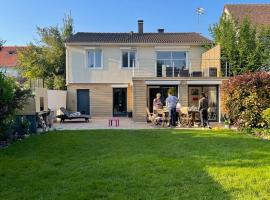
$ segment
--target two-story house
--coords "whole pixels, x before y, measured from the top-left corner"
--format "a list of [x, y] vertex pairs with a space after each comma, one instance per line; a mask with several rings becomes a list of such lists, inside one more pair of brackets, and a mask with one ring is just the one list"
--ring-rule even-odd
[[161, 29], [154, 33], [147, 33], [143, 31], [143, 20], [138, 20], [138, 32], [120, 33], [104, 33], [78, 32], [66, 41], [66, 78], [68, 95], [67, 98], [67, 106], [69, 110], [90, 114], [94, 117], [99, 116], [105, 117], [114, 116], [123, 116], [132, 111], [134, 121], [146, 121], [146, 106], [152, 111], [153, 101], [157, 93], [161, 93], [163, 101], [166, 99], [168, 88], [173, 88], [180, 101], [181, 105], [190, 107], [198, 105], [199, 95], [203, 92], [207, 93], [211, 110], [211, 119], [219, 122], [221, 114], [221, 104], [222, 94], [221, 84], [224, 79], [220, 75], [220, 50], [219, 45], [207, 51], [205, 45], [212, 41], [198, 33], [168, 33]]
[[270, 26], [270, 4], [226, 4], [224, 7], [223, 12], [223, 16], [231, 18], [235, 23], [237, 25], [241, 24], [244, 19], [247, 18], [251, 21], [252, 24], [258, 27], [261, 27]]

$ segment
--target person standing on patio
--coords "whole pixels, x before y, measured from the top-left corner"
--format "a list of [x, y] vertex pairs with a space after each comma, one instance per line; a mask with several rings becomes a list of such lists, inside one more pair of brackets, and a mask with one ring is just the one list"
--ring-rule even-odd
[[162, 109], [163, 105], [161, 99], [161, 95], [162, 94], [158, 93], [157, 92], [156, 97], [153, 101], [153, 111], [155, 112], [157, 110]]
[[177, 97], [173, 95], [173, 93], [170, 89], [168, 92], [168, 97], [166, 99], [166, 105], [169, 110], [170, 124], [170, 126], [171, 128], [176, 126], [177, 115], [176, 114], [176, 108], [178, 101], [179, 101]]
[[205, 93], [203, 93], [202, 92], [201, 97], [199, 101], [199, 108], [198, 108], [200, 115], [200, 126], [204, 126], [202, 127], [208, 126], [208, 128], [211, 128], [209, 124], [208, 117], [208, 106], [209, 108], [208, 101], [208, 97], [207, 99]]

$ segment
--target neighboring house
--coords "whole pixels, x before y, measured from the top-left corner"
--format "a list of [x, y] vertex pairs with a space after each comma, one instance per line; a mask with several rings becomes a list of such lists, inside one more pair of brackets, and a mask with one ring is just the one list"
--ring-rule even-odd
[[9, 46], [2, 46], [4, 47], [0, 48], [0, 71], [4, 72], [6, 75], [14, 77], [18, 77], [19, 75], [17, 68], [16, 69], [18, 60], [17, 54], [17, 50], [25, 47]]
[[66, 78], [68, 95], [67, 98], [67, 106], [69, 110], [82, 112], [96, 117], [123, 116], [132, 111], [134, 121], [146, 121], [146, 107], [152, 110], [152, 104], [157, 92], [161, 93], [165, 100], [168, 88], [173, 88], [180, 100], [181, 106], [197, 106], [200, 93], [205, 91], [208, 95], [210, 104], [210, 118], [215, 121], [220, 121], [222, 107], [221, 104], [223, 96], [222, 89], [222, 81], [226, 79], [220, 76], [220, 47], [218, 46], [207, 51], [204, 45], [212, 43], [209, 39], [197, 33], [165, 33], [164, 29], [160, 29], [155, 33], [143, 33], [143, 20], [138, 20], [138, 32], [122, 33], [88, 33], [78, 32], [66, 41], [67, 60], [66, 69]]
[[251, 22], [252, 23], [257, 26], [270, 26], [270, 4], [227, 4], [224, 6], [223, 15], [230, 17], [237, 23], [235, 24], [240, 24], [245, 18], [249, 18]]

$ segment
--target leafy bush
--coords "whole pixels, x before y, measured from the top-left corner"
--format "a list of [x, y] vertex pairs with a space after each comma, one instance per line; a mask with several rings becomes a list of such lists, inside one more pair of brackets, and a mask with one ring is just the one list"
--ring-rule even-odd
[[263, 111], [263, 118], [266, 122], [269, 128], [270, 126], [270, 108], [267, 108], [267, 109]]
[[0, 140], [5, 139], [6, 135], [6, 133], [10, 131], [9, 130], [10, 126], [14, 123], [14, 117], [18, 109], [22, 109], [24, 104], [31, 95], [31, 90], [22, 88], [13, 78], [5, 76], [4, 73], [0, 72]]
[[236, 76], [231, 79], [225, 83], [226, 107], [227, 112], [231, 119], [234, 124], [240, 128], [257, 128], [264, 127], [267, 125], [262, 115], [262, 114], [265, 109], [270, 107], [270, 74], [266, 72], [258, 72], [254, 73], [246, 73], [242, 75]]

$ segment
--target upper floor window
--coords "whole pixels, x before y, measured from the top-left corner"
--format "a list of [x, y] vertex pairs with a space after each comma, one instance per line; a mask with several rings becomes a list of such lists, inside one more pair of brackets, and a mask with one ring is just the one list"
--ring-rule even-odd
[[125, 68], [131, 68], [136, 67], [136, 51], [128, 50], [124, 50], [126, 51], [122, 51], [122, 67]]
[[167, 67], [173, 67], [181, 69], [183, 69], [187, 68], [187, 61], [186, 63], [187, 57], [187, 53], [182, 51], [158, 51], [157, 54], [157, 65], [160, 66], [164, 65]]
[[102, 67], [102, 50], [100, 49], [92, 49], [94, 50], [90, 49], [92, 50], [88, 50], [88, 67], [91, 68], [101, 69]]

